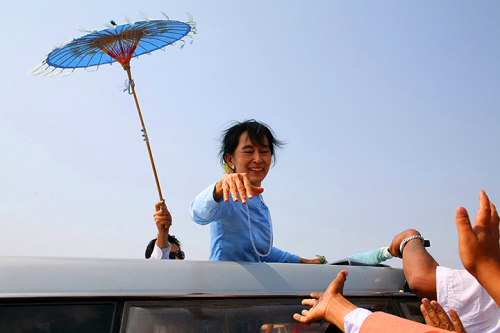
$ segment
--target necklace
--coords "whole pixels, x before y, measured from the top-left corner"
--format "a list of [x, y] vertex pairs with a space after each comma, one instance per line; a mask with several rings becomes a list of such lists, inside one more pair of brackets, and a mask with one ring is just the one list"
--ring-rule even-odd
[[[250, 204], [247, 202], [246, 206], [248, 221], [248, 225], [251, 243], [254, 250], [257, 255], [261, 257], [267, 257], [271, 253], [273, 241], [273, 236], [272, 221], [269, 209], [268, 210], [268, 217], [270, 225], [270, 240], [269, 249], [267, 253], [265, 254], [261, 254], [257, 249], [254, 242], [252, 232], [250, 215], [248, 205]], [[259, 197], [261, 201], [261, 203], [265, 205], [265, 204], [261, 195]]]

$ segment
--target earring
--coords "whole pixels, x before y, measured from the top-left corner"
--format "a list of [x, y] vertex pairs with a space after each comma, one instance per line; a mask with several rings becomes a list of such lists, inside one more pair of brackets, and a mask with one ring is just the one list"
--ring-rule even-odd
[[231, 165], [231, 169], [235, 170], [234, 169], [234, 165]]

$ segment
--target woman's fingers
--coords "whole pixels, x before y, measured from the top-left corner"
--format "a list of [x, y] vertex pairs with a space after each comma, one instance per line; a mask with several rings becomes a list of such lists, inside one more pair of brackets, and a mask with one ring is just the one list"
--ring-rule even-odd
[[248, 178], [246, 174], [243, 178], [243, 183], [246, 190], [246, 193], [248, 193], [248, 197], [250, 200], [253, 196], [253, 187]]
[[246, 203], [247, 199], [247, 192], [245, 188], [245, 184], [244, 184], [246, 177], [246, 175], [241, 175], [244, 177], [240, 177], [236, 178], [236, 182], [237, 190], [241, 199], [241, 203], [244, 204]]
[[223, 183], [221, 185], [223, 193], [223, 198], [225, 202], [228, 202], [229, 200], [229, 192], [230, 188], [227, 179], [222, 178], [224, 179], [220, 181]]
[[246, 173], [235, 173], [224, 176], [221, 180], [221, 185], [223, 193], [223, 197], [225, 202], [229, 201], [229, 196], [231, 196], [234, 202], [238, 202], [241, 198], [241, 203], [246, 204], [247, 200], [253, 198], [253, 195], [262, 193], [264, 189], [260, 187], [256, 187], [251, 184]]

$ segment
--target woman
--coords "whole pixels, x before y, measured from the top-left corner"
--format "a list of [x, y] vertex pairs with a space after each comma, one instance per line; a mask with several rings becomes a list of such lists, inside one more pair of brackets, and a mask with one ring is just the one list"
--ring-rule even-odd
[[322, 258], [305, 259], [272, 246], [273, 242], [272, 222], [270, 213], [261, 194], [264, 189], [260, 186], [267, 174], [274, 156], [275, 149], [283, 145], [266, 125], [253, 120], [248, 120], [234, 125], [224, 132], [220, 151], [221, 161], [224, 165], [225, 174], [218, 183], [211, 185], [197, 196], [191, 206], [191, 217], [194, 222], [202, 225], [211, 224], [211, 252], [209, 260], [216, 261], [264, 262], [275, 262], [319, 264]]

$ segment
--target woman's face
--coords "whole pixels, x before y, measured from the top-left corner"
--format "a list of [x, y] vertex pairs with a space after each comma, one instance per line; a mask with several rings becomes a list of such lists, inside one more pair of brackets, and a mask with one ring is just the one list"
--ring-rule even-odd
[[236, 173], [246, 173], [252, 185], [259, 187], [266, 176], [270, 167], [272, 159], [271, 151], [270, 151], [267, 138], [265, 137], [263, 141], [265, 145], [254, 145], [250, 139], [246, 131], [240, 135], [238, 145], [235, 150], [233, 155], [229, 154], [225, 156], [227, 162], [234, 167]]

